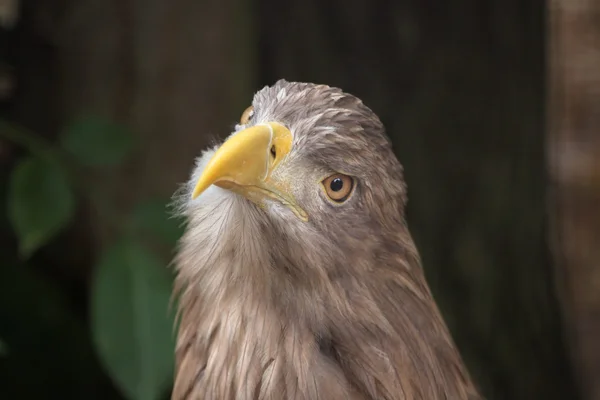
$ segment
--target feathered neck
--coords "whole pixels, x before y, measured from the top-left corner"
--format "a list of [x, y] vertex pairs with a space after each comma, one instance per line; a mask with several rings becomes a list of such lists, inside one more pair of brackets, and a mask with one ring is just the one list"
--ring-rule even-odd
[[362, 264], [349, 265], [342, 275], [308, 277], [298, 285], [285, 277], [294, 266], [274, 264], [285, 263], [285, 256], [274, 259], [265, 240], [261, 211], [248, 206], [246, 201], [213, 187], [204, 197], [202, 205], [188, 212], [188, 227], [177, 258], [176, 292], [178, 296], [180, 320], [176, 354], [177, 368], [173, 399], [299, 399], [401, 399], [405, 400], [470, 399], [478, 398], [458, 353], [425, 283], [416, 252], [407, 231], [391, 238], [391, 246], [406, 249], [387, 258], [380, 258], [377, 271], [362, 270]]
[[[269, 271], [273, 267], [262, 238], [261, 227], [252, 209], [246, 209], [235, 197], [221, 193], [221, 200], [212, 207], [205, 197], [203, 206], [190, 216], [189, 227], [183, 239], [177, 261], [176, 291], [178, 295], [180, 322], [177, 345], [177, 371], [173, 399], [284, 399], [353, 398], [342, 374], [331, 367], [325, 357], [319, 353], [313, 332], [308, 326], [307, 320], [290, 308], [282, 294], [285, 290]], [[285, 312], [295, 313], [294, 318]], [[326, 380], [335, 376], [334, 381]]]

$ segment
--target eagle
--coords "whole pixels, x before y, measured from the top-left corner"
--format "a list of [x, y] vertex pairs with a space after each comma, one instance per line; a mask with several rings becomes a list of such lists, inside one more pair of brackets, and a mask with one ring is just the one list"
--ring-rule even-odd
[[241, 400], [443, 400], [480, 399], [477, 391], [426, 282], [419, 255], [404, 218], [407, 195], [402, 166], [397, 159], [379, 117], [358, 98], [333, 86], [281, 80], [256, 92], [252, 102], [225, 141], [200, 153], [188, 183], [181, 186], [175, 196], [179, 212], [187, 222], [174, 259], [175, 273], [174, 295], [177, 300], [178, 328], [175, 352], [176, 364], [172, 399]]

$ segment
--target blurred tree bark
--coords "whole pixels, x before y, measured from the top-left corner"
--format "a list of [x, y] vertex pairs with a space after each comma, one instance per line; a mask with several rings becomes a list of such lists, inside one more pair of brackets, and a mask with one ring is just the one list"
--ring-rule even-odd
[[[177, 0], [78, 0], [70, 2], [58, 37], [66, 117], [83, 112], [91, 112], [109, 117], [130, 127], [138, 139], [134, 158], [121, 168], [103, 171], [97, 176], [90, 177], [100, 190], [112, 196], [121, 210], [128, 210], [140, 199], [156, 198], [168, 199], [181, 183], [187, 180], [194, 159], [211, 140], [230, 132], [223, 121], [235, 121], [251, 99], [255, 64], [253, 59], [250, 11], [247, 2], [241, 0], [207, 1]], [[95, 215], [93, 219], [99, 245], [113, 239], [115, 233], [105, 215]]]
[[545, 235], [546, 174], [544, 152], [544, 2], [540, 0], [463, 0], [448, 2], [413, 0], [293, 0], [287, 1], [259, 0], [259, 11], [264, 21], [277, 21], [276, 26], [261, 23], [261, 82], [270, 82], [279, 77], [333, 84], [359, 96], [383, 119], [405, 170], [409, 194], [408, 217], [433, 291], [472, 372], [488, 399], [575, 399], [576, 395], [562, 335], [550, 253]]
[[552, 224], [551, 234], [557, 267], [556, 274], [565, 316], [565, 324], [571, 344], [571, 356], [585, 396], [589, 399], [600, 399], [600, 285], [600, 10], [600, 3], [587, 0], [552, 0], [550, 4], [550, 54], [548, 59], [550, 67], [550, 96], [548, 120], [549, 127], [548, 158], [553, 188], [549, 212]]

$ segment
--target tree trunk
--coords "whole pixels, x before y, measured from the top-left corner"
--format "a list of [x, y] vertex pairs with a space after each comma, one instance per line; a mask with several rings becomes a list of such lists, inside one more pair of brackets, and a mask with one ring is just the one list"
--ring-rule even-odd
[[[98, 189], [112, 197], [121, 210], [128, 210], [140, 199], [157, 198], [168, 199], [181, 183], [187, 180], [195, 157], [214, 139], [229, 133], [226, 121], [235, 121], [252, 98], [254, 65], [250, 43], [252, 38], [246, 2], [237, 0], [199, 2], [190, 0], [114, 0], [78, 0], [72, 2], [59, 38], [67, 118], [82, 112], [98, 113], [127, 125], [133, 130], [139, 145], [133, 159], [118, 169], [103, 171], [93, 178]], [[94, 216], [94, 224], [100, 246], [113, 239], [114, 231], [104, 216]]]
[[549, 213], [552, 222], [551, 237], [555, 253], [557, 283], [561, 295], [565, 319], [564, 324], [569, 336], [571, 355], [586, 399], [600, 399], [600, 271], [600, 3], [587, 0], [552, 0], [550, 10], [550, 53], [548, 58], [550, 67], [550, 96], [548, 120], [548, 160], [553, 188]]

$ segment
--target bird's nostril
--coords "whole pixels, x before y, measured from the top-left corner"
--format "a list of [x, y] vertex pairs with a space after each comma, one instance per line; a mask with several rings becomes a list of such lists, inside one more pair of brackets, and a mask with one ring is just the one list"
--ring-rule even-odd
[[270, 151], [271, 154], [273, 158], [275, 158], [277, 154], [276, 151], [276, 149], [275, 145], [272, 145]]

